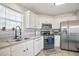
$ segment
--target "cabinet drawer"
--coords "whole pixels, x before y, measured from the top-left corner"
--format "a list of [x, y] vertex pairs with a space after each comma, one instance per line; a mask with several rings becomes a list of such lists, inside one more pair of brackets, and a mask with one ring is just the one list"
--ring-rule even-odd
[[43, 44], [44, 46], [43, 42], [43, 38], [41, 37], [34, 40], [34, 55], [37, 55], [43, 48]]

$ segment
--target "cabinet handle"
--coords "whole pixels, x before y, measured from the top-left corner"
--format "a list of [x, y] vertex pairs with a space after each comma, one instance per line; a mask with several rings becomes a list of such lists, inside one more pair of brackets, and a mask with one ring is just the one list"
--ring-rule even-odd
[[28, 49], [29, 48], [25, 49], [28, 50]]
[[42, 39], [40, 39], [35, 40], [38, 41]]
[[23, 50], [23, 52], [26, 52], [26, 50]]

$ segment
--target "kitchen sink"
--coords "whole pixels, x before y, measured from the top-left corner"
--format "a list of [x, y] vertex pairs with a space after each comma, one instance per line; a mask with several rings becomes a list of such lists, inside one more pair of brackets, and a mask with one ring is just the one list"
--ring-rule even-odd
[[6, 42], [14, 42], [23, 41], [20, 39], [9, 39], [11, 40], [6, 40]]
[[31, 38], [24, 38], [26, 40]]
[[31, 39], [29, 38], [25, 37], [27, 38], [21, 39], [13, 39], [5, 40], [5, 42], [18, 42], [24, 40]]
[[17, 41], [22, 41], [20, 40], [14, 40]]

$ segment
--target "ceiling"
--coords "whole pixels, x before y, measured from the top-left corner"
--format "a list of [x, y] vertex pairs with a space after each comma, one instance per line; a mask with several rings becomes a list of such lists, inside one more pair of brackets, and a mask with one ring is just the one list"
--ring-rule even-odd
[[57, 15], [65, 13], [74, 12], [78, 10], [79, 8], [79, 3], [67, 3], [60, 5], [57, 6], [49, 5], [49, 3], [22, 3], [18, 4], [34, 12], [39, 14], [52, 15]]

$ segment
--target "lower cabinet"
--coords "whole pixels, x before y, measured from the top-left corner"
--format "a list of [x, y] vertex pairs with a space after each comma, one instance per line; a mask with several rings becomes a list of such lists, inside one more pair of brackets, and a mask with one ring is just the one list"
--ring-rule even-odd
[[44, 44], [43, 37], [38, 38], [41, 39], [39, 41], [40, 47], [39, 45], [41, 51], [44, 47]]
[[54, 35], [55, 43], [55, 47], [60, 47], [60, 35]]
[[30, 42], [27, 42], [25, 46], [26, 46], [26, 50], [25, 48], [26, 51], [26, 54], [24, 55], [29, 56], [33, 56], [34, 55], [33, 50], [33, 40], [30, 40]]
[[34, 55], [37, 55], [43, 48], [43, 37], [41, 37], [34, 40]]
[[39, 40], [39, 39], [35, 39], [34, 42], [34, 55], [37, 55], [39, 52], [39, 48], [40, 50], [39, 45], [40, 47]]
[[31, 39], [30, 41], [18, 44], [11, 47], [11, 50], [12, 56], [32, 56], [33, 54], [33, 41]]
[[44, 42], [43, 37], [40, 37], [40, 44], [41, 42], [40, 46], [40, 50], [42, 50], [44, 47]]
[[33, 56], [38, 54], [43, 48], [43, 37], [40, 37], [36, 39], [32, 39], [25, 41], [27, 42], [23, 42], [10, 46], [11, 47], [6, 47], [2, 49], [0, 49], [0, 56]]
[[25, 56], [25, 43], [20, 43], [22, 44], [18, 44], [11, 47], [11, 55], [14, 56]]
[[5, 47], [7, 48], [0, 49], [0, 56], [10, 56], [10, 47]]

